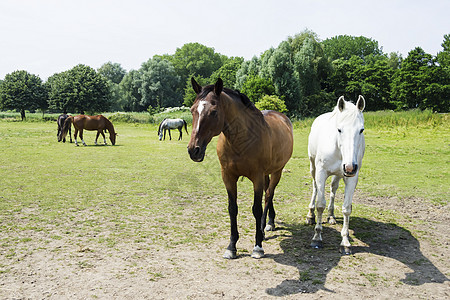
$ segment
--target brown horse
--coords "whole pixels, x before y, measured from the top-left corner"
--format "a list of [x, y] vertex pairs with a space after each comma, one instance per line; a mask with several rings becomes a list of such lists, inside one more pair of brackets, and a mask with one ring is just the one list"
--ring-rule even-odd
[[[236, 258], [236, 244], [239, 238], [237, 226], [237, 181], [240, 176], [245, 176], [253, 182], [254, 190], [254, 200], [252, 209], [256, 222], [256, 242], [251, 256], [257, 259], [265, 255], [261, 244], [264, 238], [264, 230], [273, 230], [275, 214], [273, 203], [274, 190], [279, 182], [284, 167], [292, 155], [293, 147], [293, 131], [291, 122], [285, 115], [274, 111], [259, 111], [247, 97], [239, 92], [224, 88], [222, 80], [218, 79], [215, 85], [201, 87], [192, 77], [191, 81], [193, 88], [197, 95], [191, 110], [193, 117], [193, 128], [190, 141], [188, 145], [188, 153], [193, 161], [200, 162], [204, 159], [206, 148], [213, 137], [220, 134], [217, 144], [217, 153], [221, 166], [222, 176], [228, 195], [228, 208], [230, 217], [231, 229], [230, 242], [223, 257], [229, 259]], [[265, 201], [264, 212], [261, 205], [263, 193], [265, 191]], [[269, 223], [265, 227], [267, 212], [269, 212]]]
[[92, 131], [96, 130], [97, 132], [95, 143], [97, 146], [97, 141], [100, 134], [103, 136], [105, 145], [107, 144], [106, 141], [104, 131], [108, 130], [110, 137], [109, 136], [112, 145], [115, 145], [116, 139], [116, 135], [113, 124], [105, 117], [102, 115], [93, 116], [81, 115], [71, 116], [67, 118], [64, 124], [63, 130], [61, 132], [61, 139], [64, 139], [66, 135], [72, 124], [73, 124], [75, 129], [74, 136], [76, 146], [78, 146], [77, 137], [78, 132], [80, 132], [80, 137], [84, 146], [87, 146], [83, 139], [83, 130], [88, 130]]

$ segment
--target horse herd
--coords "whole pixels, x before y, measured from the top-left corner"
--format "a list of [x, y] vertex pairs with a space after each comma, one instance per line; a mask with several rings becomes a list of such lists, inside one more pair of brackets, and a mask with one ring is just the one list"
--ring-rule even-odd
[[[284, 114], [274, 111], [259, 111], [247, 96], [237, 91], [225, 88], [220, 77], [214, 85], [200, 86], [193, 77], [190, 82], [196, 94], [196, 98], [191, 108], [192, 118], [192, 131], [187, 149], [190, 157], [195, 163], [203, 161], [207, 147], [214, 136], [219, 136], [217, 143], [217, 152], [221, 167], [222, 177], [228, 196], [228, 208], [231, 228], [230, 241], [223, 257], [229, 259], [237, 258], [236, 244], [239, 238], [237, 223], [237, 182], [239, 177], [244, 176], [252, 181], [254, 190], [254, 198], [252, 210], [256, 223], [255, 245], [251, 255], [254, 259], [265, 256], [262, 244], [266, 231], [275, 230], [275, 212], [273, 204], [274, 191], [281, 178], [283, 169], [293, 153], [293, 128], [291, 122]], [[307, 224], [315, 224], [311, 247], [316, 248], [323, 248], [322, 233], [323, 214], [326, 206], [325, 193], [325, 184], [328, 177], [332, 176], [328, 220], [329, 224], [336, 224], [334, 213], [334, 200], [341, 178], [345, 184], [345, 192], [342, 210], [343, 216], [342, 241], [340, 245], [341, 253], [351, 255], [351, 245], [349, 239], [349, 219], [352, 208], [352, 199], [357, 183], [365, 148], [363, 111], [365, 107], [365, 99], [359, 95], [356, 105], [347, 101], [341, 96], [332, 112], [325, 113], [314, 120], [308, 140], [308, 154], [310, 162], [310, 170], [313, 181], [313, 190], [307, 217]], [[95, 145], [101, 133], [106, 144], [104, 130], [109, 131], [111, 144], [115, 145], [116, 135], [112, 123], [103, 116], [68, 116], [64, 114], [58, 118], [58, 141], [64, 141], [73, 123], [75, 143], [78, 147], [77, 137], [78, 131], [84, 146], [83, 130], [97, 130]], [[159, 140], [165, 139], [165, 131], [172, 129], [178, 129], [180, 133], [178, 140], [182, 139], [182, 127], [187, 131], [187, 123], [183, 120], [164, 119], [158, 129]], [[265, 201], [262, 207], [263, 194]]]

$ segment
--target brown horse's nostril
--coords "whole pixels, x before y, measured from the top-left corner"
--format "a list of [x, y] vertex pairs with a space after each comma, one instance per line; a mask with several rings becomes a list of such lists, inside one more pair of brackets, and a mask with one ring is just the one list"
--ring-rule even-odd
[[191, 154], [193, 157], [197, 157], [200, 152], [200, 147], [198, 146], [196, 146], [191, 153]]

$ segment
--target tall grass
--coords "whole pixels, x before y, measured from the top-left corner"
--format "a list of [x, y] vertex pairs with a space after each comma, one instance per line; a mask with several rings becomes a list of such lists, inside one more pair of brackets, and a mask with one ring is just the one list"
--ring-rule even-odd
[[430, 110], [411, 110], [409, 111], [400, 111], [398, 112], [388, 111], [368, 112], [364, 113], [365, 123], [366, 127], [375, 128], [379, 128], [386, 129], [384, 128], [405, 127], [418, 127], [431, 128], [449, 123], [449, 114], [442, 114], [434, 113]]
[[[364, 112], [365, 122], [366, 128], [379, 129], [386, 129], [399, 127], [408, 128], [420, 127], [425, 128], [432, 128], [440, 126], [447, 126], [449, 123], [449, 114], [442, 114], [434, 113], [430, 110], [411, 110], [409, 111], [402, 111], [398, 112], [390, 111]], [[113, 122], [149, 124], [159, 124], [165, 118], [183, 118], [188, 124], [192, 124], [192, 116], [188, 108], [183, 107], [179, 108], [169, 108], [157, 114], [150, 114], [147, 112], [108, 112], [102, 113]], [[56, 121], [60, 113], [32, 113], [28, 112], [26, 115], [26, 122]], [[6, 112], [0, 112], [0, 120], [13, 121], [21, 121], [20, 113], [16, 112], [8, 111]], [[293, 120], [294, 128], [298, 129], [303, 128], [309, 128], [315, 118], [306, 118], [299, 120]]]

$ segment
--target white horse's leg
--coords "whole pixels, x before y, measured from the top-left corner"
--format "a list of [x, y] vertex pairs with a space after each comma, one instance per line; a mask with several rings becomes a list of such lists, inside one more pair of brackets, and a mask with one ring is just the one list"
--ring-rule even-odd
[[332, 225], [335, 225], [336, 223], [334, 212], [334, 204], [337, 188], [338, 190], [340, 178], [336, 176], [333, 176], [332, 178], [330, 196], [330, 202], [328, 208], [328, 223]]
[[325, 185], [327, 176], [324, 171], [316, 172], [316, 178], [315, 178], [317, 189], [317, 201], [316, 205], [317, 215], [317, 222], [315, 228], [315, 232], [314, 236], [312, 240], [311, 247], [316, 248], [322, 248], [323, 246], [322, 239], [322, 235], [321, 235], [323, 227], [322, 228], [323, 219], [322, 221], [324, 211], [326, 206], [325, 193]]
[[317, 194], [317, 187], [315, 179], [315, 165], [314, 160], [310, 158], [310, 172], [313, 179], [312, 183], [313, 187], [313, 190], [311, 200], [309, 206], [309, 210], [306, 218], [306, 222], [309, 226], [315, 224], [315, 202]]
[[349, 240], [349, 218], [351, 214], [352, 210], [352, 200], [353, 196], [358, 180], [357, 176], [350, 178], [344, 178], [345, 186], [345, 190], [344, 203], [342, 208], [343, 216], [343, 227], [341, 232], [342, 240], [341, 245], [340, 243], [341, 249], [341, 254], [351, 254], [351, 244]]

